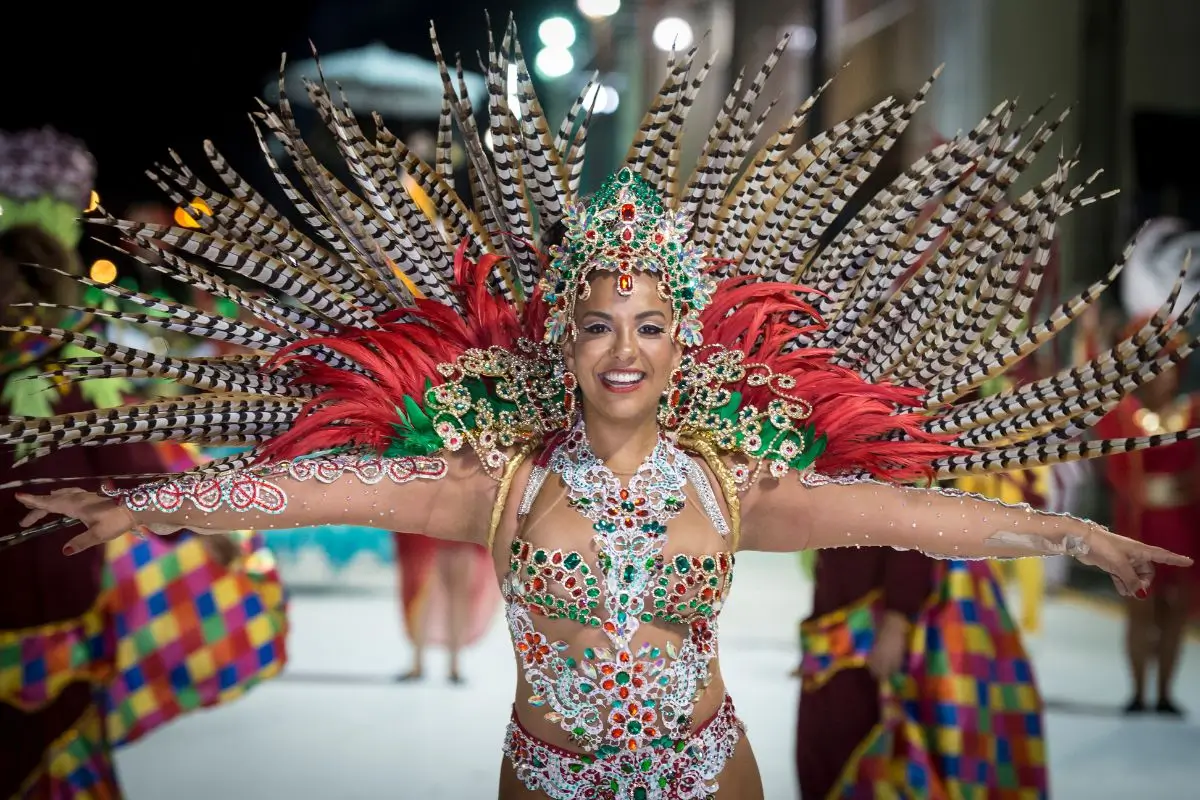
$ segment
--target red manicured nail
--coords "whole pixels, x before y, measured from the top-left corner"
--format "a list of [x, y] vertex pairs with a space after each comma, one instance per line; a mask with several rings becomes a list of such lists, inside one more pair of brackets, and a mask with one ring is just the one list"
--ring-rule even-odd
[[1136, 597], [1140, 599], [1145, 599], [1148, 595], [1148, 591], [1144, 588], [1139, 588], [1135, 593]]
[[62, 550], [63, 554], [68, 556], [72, 555], [76, 552], [76, 548], [71, 545], [65, 545]]

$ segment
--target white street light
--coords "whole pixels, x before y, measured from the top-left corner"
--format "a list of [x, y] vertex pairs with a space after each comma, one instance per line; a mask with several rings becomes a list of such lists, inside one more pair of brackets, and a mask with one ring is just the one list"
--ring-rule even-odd
[[667, 52], [674, 50], [686, 50], [693, 42], [693, 34], [692, 29], [688, 22], [678, 17], [667, 17], [657, 23], [652, 34], [652, 39], [655, 47], [662, 51]]
[[576, 32], [574, 26], [568, 19], [561, 17], [550, 17], [542, 22], [538, 29], [538, 35], [543, 45], [549, 48], [556, 48], [565, 49], [570, 48], [576, 41]]
[[619, 108], [619, 94], [615, 88], [605, 85], [594, 84], [584, 95], [584, 109], [592, 109], [595, 114], [612, 114]]
[[545, 78], [558, 78], [566, 75], [574, 69], [574, 60], [569, 50], [561, 47], [545, 47], [536, 54], [535, 61], [535, 67]]
[[811, 26], [805, 25], [791, 25], [786, 28], [787, 32], [791, 34], [787, 48], [790, 51], [802, 54], [807, 54], [811, 52], [815, 46], [816, 42], [816, 32]]
[[599, 19], [609, 17], [617, 13], [620, 8], [620, 0], [577, 0], [577, 6], [581, 14], [590, 19]]

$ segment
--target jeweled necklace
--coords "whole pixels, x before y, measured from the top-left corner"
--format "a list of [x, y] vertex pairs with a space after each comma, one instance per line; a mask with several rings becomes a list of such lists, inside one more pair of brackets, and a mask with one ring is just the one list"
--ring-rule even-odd
[[606, 584], [606, 605], [610, 617], [603, 627], [618, 648], [627, 648], [645, 613], [645, 594], [656, 566], [655, 557], [660, 555], [668, 521], [684, 509], [687, 478], [677, 450], [662, 436], [625, 488], [619, 478], [591, 449], [581, 420], [553, 455], [549, 468], [561, 477], [568, 490], [568, 503], [592, 522]]
[[645, 533], [660, 534], [665, 522], [679, 514], [686, 503], [683, 488], [687, 482], [685, 465], [679, 463], [679, 451], [660, 435], [655, 447], [630, 480], [628, 489], [623, 487], [620, 479], [591, 449], [581, 420], [555, 451], [550, 461], [550, 469], [561, 477], [568, 488], [570, 504], [595, 524], [598, 535], [646, 529]]

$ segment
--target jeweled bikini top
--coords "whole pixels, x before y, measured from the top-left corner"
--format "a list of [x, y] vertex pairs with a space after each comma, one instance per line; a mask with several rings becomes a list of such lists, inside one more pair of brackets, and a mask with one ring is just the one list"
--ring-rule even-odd
[[[518, 514], [524, 520], [550, 472], [559, 475], [567, 487], [570, 505], [593, 522], [597, 552], [593, 562], [579, 551], [539, 547], [518, 536], [511, 545], [510, 568], [504, 582], [508, 621], [521, 668], [534, 693], [529, 699], [533, 706], [548, 707], [545, 717], [570, 733], [575, 744], [600, 756], [625, 750], [670, 746], [690, 732], [693, 705], [709, 680], [708, 662], [716, 655], [716, 620], [731, 582], [732, 552], [664, 557], [668, 523], [684, 509], [686, 484], [691, 484], [706, 513], [724, 539], [730, 531], [703, 467], [663, 438], [626, 486], [592, 453], [580, 424], [533, 469]], [[534, 626], [534, 617], [571, 620], [602, 631], [609, 646], [589, 647], [569, 657], [569, 643], [550, 640]], [[663, 649], [634, 640], [641, 623], [667, 622], [687, 627], [679, 647], [669, 641]]]

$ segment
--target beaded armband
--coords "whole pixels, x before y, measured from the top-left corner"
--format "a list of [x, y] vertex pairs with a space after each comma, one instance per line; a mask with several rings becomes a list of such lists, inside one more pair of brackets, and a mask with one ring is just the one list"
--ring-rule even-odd
[[[799, 477], [804, 486], [814, 488], [831, 485], [847, 485], [870, 484], [896, 491], [927, 492], [951, 498], [968, 498], [999, 507], [1021, 511], [1033, 518], [1045, 519], [1050, 518], [1071, 520], [1089, 528], [1099, 527], [1095, 523], [1066, 513], [1043, 511], [1024, 503], [1011, 504], [989, 497], [952, 488], [936, 487], [908, 487], [891, 484], [860, 476], [829, 476], [808, 469]], [[1026, 549], [1029, 556], [1044, 556], [1065, 555], [1073, 557], [1086, 556], [1091, 550], [1085, 537], [1074, 532], [1054, 535], [1004, 530], [998, 530], [982, 540], [984, 545], [1001, 549]], [[935, 552], [919, 549], [920, 552], [932, 558], [944, 560], [1009, 560], [1017, 557], [964, 555], [957, 552]], [[912, 549], [892, 545], [894, 550]]]
[[197, 510], [206, 513], [227, 509], [241, 513], [281, 514], [287, 509], [288, 495], [272, 478], [287, 477], [300, 481], [311, 480], [331, 485], [348, 473], [367, 485], [375, 485], [386, 479], [399, 485], [418, 479], [437, 479], [446, 475], [447, 465], [443, 458], [419, 456], [391, 458], [343, 453], [280, 462], [258, 469], [240, 470], [220, 475], [201, 475], [141, 485], [127, 490], [107, 490], [106, 495], [119, 498], [133, 512], [154, 510], [166, 513], [176, 512], [189, 503]]

